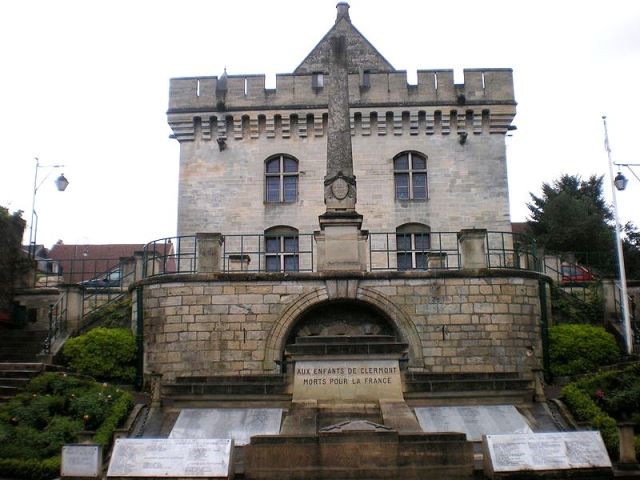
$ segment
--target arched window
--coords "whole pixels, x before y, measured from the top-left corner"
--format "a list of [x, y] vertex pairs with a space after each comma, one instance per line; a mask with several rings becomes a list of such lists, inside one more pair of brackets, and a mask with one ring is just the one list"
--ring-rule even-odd
[[426, 225], [418, 223], [409, 223], [399, 226], [396, 230], [397, 267], [400, 270], [421, 269], [426, 270], [428, 266], [428, 254], [431, 246], [430, 235], [430, 228]]
[[265, 193], [266, 201], [270, 203], [291, 203], [297, 201], [298, 191], [298, 161], [292, 157], [285, 155], [278, 155], [268, 159], [265, 163]]
[[394, 172], [395, 198], [399, 200], [426, 200], [428, 195], [427, 184], [427, 172], [426, 157], [416, 152], [403, 152], [394, 158]]
[[269, 272], [290, 272], [299, 270], [299, 251], [298, 230], [292, 227], [286, 226], [271, 227], [265, 231], [265, 258], [266, 270]]

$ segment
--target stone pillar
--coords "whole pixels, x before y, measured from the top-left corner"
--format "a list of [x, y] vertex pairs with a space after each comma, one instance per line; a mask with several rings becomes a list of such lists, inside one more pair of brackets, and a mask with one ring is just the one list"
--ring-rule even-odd
[[135, 280], [133, 281], [138, 281], [143, 279], [144, 269], [144, 261], [145, 251], [135, 251], [133, 256], [135, 263]]
[[221, 247], [225, 238], [219, 233], [196, 233], [197, 249], [197, 267], [196, 269], [197, 273], [211, 273], [220, 272], [222, 269], [222, 254]]
[[350, 219], [342, 218], [336, 219], [336, 223], [328, 223], [325, 214], [321, 218], [321, 231], [313, 232], [317, 247], [317, 268], [318, 272], [327, 271], [367, 271], [367, 246], [368, 232], [360, 229], [362, 217]]
[[458, 240], [461, 257], [461, 269], [482, 269], [487, 268], [487, 249], [486, 245], [487, 233], [487, 229], [463, 229], [458, 234]]
[[330, 47], [329, 52], [327, 156], [326, 172], [324, 183], [324, 197], [326, 212], [319, 217], [320, 230], [314, 233], [317, 249], [317, 271], [365, 271], [367, 267], [367, 244], [368, 232], [361, 230], [363, 218], [355, 209], [357, 198], [356, 178], [353, 172], [353, 164], [350, 121], [348, 77], [347, 43], [345, 34], [336, 34], [329, 38]]
[[128, 288], [136, 279], [136, 259], [132, 256], [130, 257], [120, 257], [121, 275], [121, 288]]
[[619, 294], [615, 284], [615, 278], [603, 278], [601, 282], [603, 299], [605, 304], [603, 321], [606, 322], [610, 319], [617, 318], [621, 318], [620, 305], [617, 306], [618, 313], [616, 316], [616, 302], [619, 302]]
[[62, 288], [64, 289], [62, 294], [65, 295], [67, 331], [71, 334], [77, 332], [82, 325], [83, 313], [83, 298], [84, 288], [77, 285], [67, 285]]
[[437, 269], [442, 269], [446, 268], [446, 264], [447, 254], [443, 252], [434, 252], [428, 254], [428, 270]]
[[618, 422], [619, 442], [619, 466], [628, 469], [638, 469], [639, 467], [635, 451], [634, 439], [635, 441], [634, 428], [635, 424], [632, 422]]

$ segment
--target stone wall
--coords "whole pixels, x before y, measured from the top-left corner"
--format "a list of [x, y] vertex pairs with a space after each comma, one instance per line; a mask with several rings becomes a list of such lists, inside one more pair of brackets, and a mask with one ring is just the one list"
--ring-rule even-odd
[[[397, 227], [405, 223], [415, 222], [429, 225], [433, 231], [449, 232], [475, 227], [499, 231], [510, 231], [507, 175], [504, 136], [487, 133], [471, 134], [465, 144], [461, 145], [457, 134], [413, 135], [401, 130], [396, 134], [363, 136], [360, 130], [353, 138], [354, 171], [358, 185], [357, 211], [364, 216], [363, 228], [375, 232], [394, 232]], [[297, 136], [289, 138], [246, 138], [228, 141], [227, 150], [220, 151], [216, 142], [199, 139], [181, 143], [178, 218], [178, 235], [189, 235], [205, 231], [232, 234], [261, 233], [268, 228], [280, 225], [287, 225], [298, 229], [300, 233], [311, 233], [318, 228], [318, 216], [325, 211], [323, 185], [326, 168], [326, 137], [307, 136], [303, 138]], [[420, 152], [427, 157], [428, 200], [395, 200], [393, 173], [393, 157], [407, 150]], [[275, 154], [289, 154], [299, 161], [299, 189], [297, 201], [293, 203], [265, 203], [264, 161]]]
[[540, 336], [540, 306], [537, 275], [511, 271], [503, 271], [479, 276], [464, 276], [460, 272], [426, 273], [387, 273], [383, 275], [369, 273], [331, 277], [314, 274], [295, 274], [286, 276], [277, 274], [249, 275], [244, 274], [194, 275], [157, 278], [142, 282], [144, 313], [144, 351], [145, 373], [162, 373], [169, 382], [177, 376], [254, 374], [279, 372], [276, 360], [280, 360], [288, 334], [301, 315], [311, 307], [332, 300], [348, 299], [365, 303], [381, 311], [395, 327], [400, 338], [409, 344], [409, 369], [430, 372], [528, 372], [540, 364], [542, 350]]

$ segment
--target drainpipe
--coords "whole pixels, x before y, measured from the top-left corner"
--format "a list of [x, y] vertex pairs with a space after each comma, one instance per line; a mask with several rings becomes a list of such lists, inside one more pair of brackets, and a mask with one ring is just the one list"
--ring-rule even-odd
[[137, 349], [136, 370], [136, 376], [135, 385], [137, 390], [141, 390], [144, 382], [143, 376], [144, 358], [143, 328], [143, 290], [142, 286], [135, 287], [136, 297], [136, 345]]
[[551, 284], [543, 279], [539, 279], [539, 298], [541, 310], [541, 332], [543, 356], [543, 371], [545, 382], [549, 383], [551, 380], [549, 347], [549, 314], [548, 316], [549, 306], [547, 296], [547, 291], [546, 287]]

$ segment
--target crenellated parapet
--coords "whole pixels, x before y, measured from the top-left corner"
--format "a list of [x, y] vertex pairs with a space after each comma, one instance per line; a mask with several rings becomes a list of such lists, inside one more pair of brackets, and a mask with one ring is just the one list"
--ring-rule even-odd
[[[505, 134], [515, 115], [515, 107], [510, 105], [475, 106], [467, 105], [462, 107], [382, 108], [365, 108], [351, 107], [350, 116], [351, 134], [363, 136], [383, 136], [451, 134]], [[326, 135], [327, 125], [327, 116], [326, 109], [302, 110], [286, 110], [169, 113], [169, 123], [173, 131], [173, 137], [179, 141], [190, 141], [196, 138], [206, 141], [219, 138], [238, 140], [265, 138], [295, 138], [322, 137]]]
[[[512, 69], [465, 69], [463, 84], [454, 84], [452, 70], [430, 70], [418, 71], [418, 85], [408, 85], [406, 72], [393, 72], [349, 75], [349, 89], [352, 135], [411, 135], [459, 132], [474, 133], [505, 133], [515, 114]], [[285, 74], [276, 76], [276, 89], [265, 89], [265, 75], [226, 76], [226, 86], [222, 89], [218, 77], [176, 78], [171, 80], [168, 116], [175, 138], [181, 141], [193, 140], [197, 134], [204, 140], [215, 138], [280, 138], [316, 136], [324, 136], [326, 128], [327, 88], [311, 74]]]

